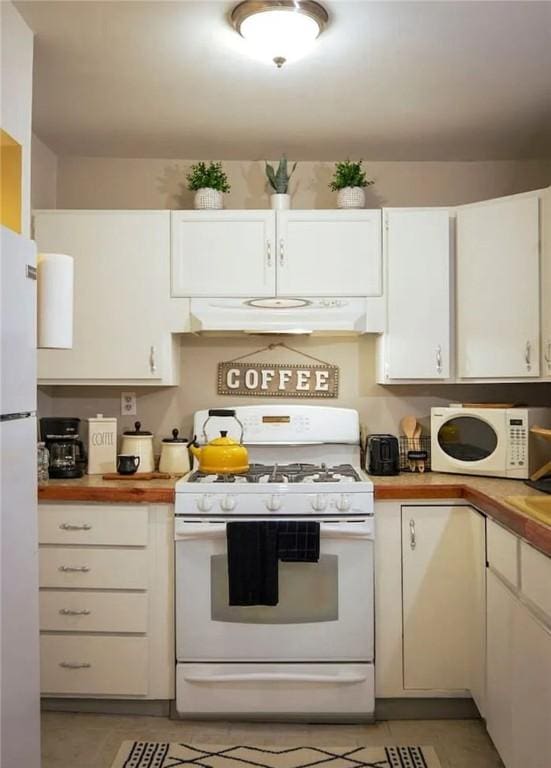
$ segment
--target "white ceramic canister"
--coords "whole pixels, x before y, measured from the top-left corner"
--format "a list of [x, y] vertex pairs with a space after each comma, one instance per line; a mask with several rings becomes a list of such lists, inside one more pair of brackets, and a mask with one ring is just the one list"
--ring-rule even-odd
[[153, 434], [146, 430], [141, 430], [141, 424], [138, 420], [134, 425], [135, 429], [126, 431], [123, 433], [120, 453], [123, 454], [139, 456], [140, 462], [138, 469], [138, 473], [146, 473], [153, 472], [155, 468], [153, 446]]
[[103, 413], [96, 416], [88, 419], [88, 465], [87, 472], [89, 475], [115, 472], [117, 460], [117, 418], [103, 417]]
[[183, 438], [179, 438], [179, 429], [172, 429], [172, 438], [166, 438], [162, 440], [160, 461], [159, 466], [159, 471], [177, 475], [182, 475], [187, 474], [190, 470], [190, 461], [188, 447], [188, 441]]

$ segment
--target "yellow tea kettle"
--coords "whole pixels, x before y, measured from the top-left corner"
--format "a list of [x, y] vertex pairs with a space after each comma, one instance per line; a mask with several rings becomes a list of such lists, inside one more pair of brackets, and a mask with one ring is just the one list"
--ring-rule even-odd
[[[241, 421], [237, 418], [235, 410], [217, 409], [208, 410], [208, 416], [203, 425], [203, 435], [206, 444], [202, 447], [198, 447], [196, 436], [190, 446], [191, 453], [199, 460], [199, 471], [208, 474], [238, 474], [247, 472], [249, 468], [248, 453], [246, 447], [242, 444], [244, 430]], [[241, 430], [239, 443], [228, 436], [227, 430], [220, 430], [220, 437], [213, 439], [209, 443], [206, 428], [211, 417], [226, 417], [235, 419], [239, 425]]]

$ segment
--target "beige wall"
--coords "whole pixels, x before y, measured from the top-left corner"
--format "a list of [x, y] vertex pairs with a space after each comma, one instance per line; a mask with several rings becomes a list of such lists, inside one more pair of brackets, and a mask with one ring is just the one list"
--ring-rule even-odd
[[32, 97], [33, 34], [11, 2], [0, 2], [1, 54], [1, 76], [0, 127], [13, 137], [22, 147], [22, 233], [26, 235], [30, 234], [31, 186], [30, 174], [31, 166], [31, 121]]
[[33, 132], [31, 146], [31, 205], [33, 210], [56, 208], [57, 194], [57, 173], [58, 159], [55, 153]]
[[[341, 376], [340, 397], [327, 403], [356, 408], [371, 432], [389, 431], [397, 434], [400, 417], [412, 413], [427, 425], [431, 406], [448, 402], [485, 400], [516, 401], [532, 404], [551, 404], [551, 384], [446, 386], [438, 385], [385, 387], [375, 384], [375, 337], [368, 336], [359, 338], [296, 338], [289, 342], [292, 346], [340, 366]], [[391, 205], [451, 205], [538, 188], [551, 183], [551, 162], [385, 162], [369, 163], [367, 167], [376, 184], [368, 190], [368, 206]], [[59, 157], [57, 171], [57, 206], [72, 208], [192, 208], [192, 195], [185, 190], [185, 176], [191, 161], [179, 160]], [[269, 343], [270, 339], [250, 337], [211, 339], [182, 336], [181, 386], [174, 388], [138, 388], [138, 418], [160, 438], [176, 426], [188, 435], [194, 410], [216, 405], [230, 405], [233, 399], [216, 396], [216, 366], [218, 362], [251, 352]], [[120, 418], [120, 394], [124, 387], [50, 387], [41, 390], [39, 398], [40, 415], [61, 415], [87, 417], [100, 413], [119, 417], [119, 431], [132, 425], [135, 417]], [[293, 207], [334, 207], [335, 195], [326, 187], [332, 171], [332, 163], [300, 163], [292, 183]], [[225, 162], [233, 190], [226, 200], [226, 207], [268, 207], [262, 162]], [[296, 362], [296, 355], [277, 348], [257, 360]], [[53, 165], [42, 161], [33, 182], [38, 184], [40, 172]], [[42, 183], [41, 195], [52, 187]], [[254, 403], [253, 399], [241, 398], [243, 404]]]
[[[366, 164], [369, 177], [376, 181], [367, 191], [367, 207], [398, 206], [453, 205], [535, 189], [551, 184], [551, 160], [536, 161], [454, 162], [374, 162]], [[193, 207], [192, 193], [186, 190], [186, 174], [191, 164], [190, 160], [129, 159], [94, 157], [59, 157], [56, 204], [61, 208], [134, 208], [156, 209]], [[269, 199], [262, 162], [224, 162], [232, 188], [225, 201], [226, 208], [269, 208]], [[294, 208], [335, 208], [335, 195], [327, 186], [333, 171], [333, 163], [300, 162], [291, 183]]]
[[[85, 418], [99, 413], [119, 417], [119, 432], [131, 426], [137, 418], [159, 438], [170, 435], [171, 428], [178, 427], [187, 435], [191, 429], [193, 411], [208, 407], [267, 402], [259, 398], [235, 398], [216, 395], [216, 375], [218, 362], [256, 351], [277, 339], [244, 337], [226, 340], [212, 338], [182, 337], [182, 357], [181, 386], [171, 388], [138, 389], [138, 416], [120, 418], [120, 393], [129, 387], [47, 387], [40, 392], [39, 403], [40, 415], [61, 415]], [[375, 383], [375, 336], [365, 336], [360, 338], [296, 338], [288, 342], [290, 346], [340, 366], [340, 396], [334, 400], [289, 400], [296, 403], [321, 404], [356, 408], [370, 432], [389, 432], [397, 434], [401, 417], [412, 413], [427, 426], [431, 406], [460, 401], [517, 401], [532, 404], [551, 404], [551, 384], [516, 385], [438, 385], [383, 387]], [[300, 358], [288, 350], [276, 348], [252, 358], [257, 361], [300, 362]]]

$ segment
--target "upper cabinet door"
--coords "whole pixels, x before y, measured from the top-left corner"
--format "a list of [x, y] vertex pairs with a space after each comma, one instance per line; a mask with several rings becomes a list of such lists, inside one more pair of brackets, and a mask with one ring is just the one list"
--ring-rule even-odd
[[541, 279], [542, 325], [542, 376], [551, 377], [551, 186], [542, 192], [541, 203], [541, 231], [542, 253]]
[[277, 212], [277, 295], [297, 297], [318, 296], [379, 296], [382, 292], [381, 210], [297, 210]]
[[524, 195], [457, 208], [457, 318], [458, 376], [468, 378], [503, 378], [538, 377], [540, 372], [539, 350], [539, 197]]
[[275, 295], [275, 216], [272, 210], [207, 210], [203, 211], [178, 211], [172, 213], [172, 295], [187, 297], [250, 297], [271, 296]]
[[38, 350], [38, 378], [41, 383], [108, 383], [114, 381], [134, 381], [145, 384], [171, 383], [170, 336], [165, 317], [170, 297], [170, 213], [163, 211], [70, 211], [38, 211], [34, 217], [35, 237], [39, 251], [66, 253], [74, 257], [74, 340], [72, 349]]
[[401, 379], [447, 379], [450, 375], [450, 261], [449, 212], [445, 210], [388, 209], [384, 212], [385, 230], [383, 235], [387, 282], [387, 332], [384, 339], [384, 380]]

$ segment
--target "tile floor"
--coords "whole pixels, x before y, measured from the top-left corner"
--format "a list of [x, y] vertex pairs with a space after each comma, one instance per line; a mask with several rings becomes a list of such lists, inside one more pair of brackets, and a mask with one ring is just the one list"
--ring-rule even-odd
[[122, 740], [181, 741], [224, 744], [321, 745], [396, 745], [407, 744], [432, 745], [436, 750], [443, 768], [500, 768], [502, 764], [481, 722], [477, 720], [456, 720], [386, 721], [372, 725], [341, 725], [261, 724], [217, 722], [184, 722], [155, 717], [60, 713], [44, 712], [42, 718], [43, 759], [42, 768], [109, 768]]

